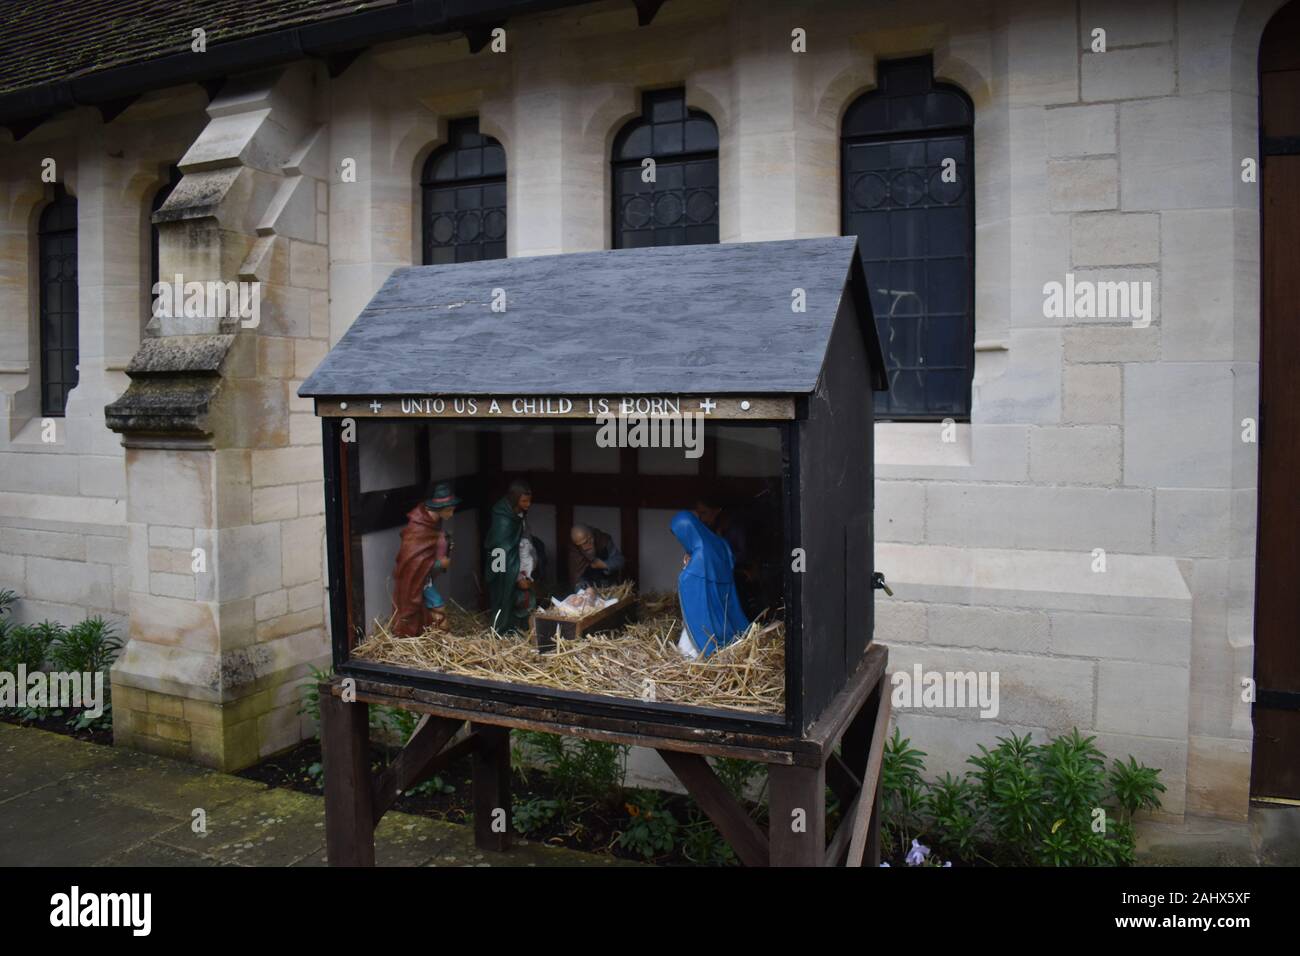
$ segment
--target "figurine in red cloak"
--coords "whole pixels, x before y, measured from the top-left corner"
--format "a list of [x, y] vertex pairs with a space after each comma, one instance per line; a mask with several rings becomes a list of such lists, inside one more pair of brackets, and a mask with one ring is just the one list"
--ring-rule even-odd
[[433, 497], [416, 505], [407, 515], [408, 521], [402, 532], [393, 574], [394, 582], [393, 598], [395, 613], [392, 628], [393, 635], [407, 637], [418, 636], [431, 626], [442, 630], [446, 625], [445, 600], [435, 585], [436, 578], [450, 568], [452, 538], [448, 527], [460, 499], [453, 495], [449, 483], [440, 483], [435, 486]]

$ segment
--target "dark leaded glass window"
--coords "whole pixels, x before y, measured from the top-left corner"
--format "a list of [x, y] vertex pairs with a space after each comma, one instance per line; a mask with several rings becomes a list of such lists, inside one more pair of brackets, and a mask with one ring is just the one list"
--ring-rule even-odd
[[38, 228], [41, 389], [42, 416], [64, 416], [68, 393], [78, 384], [78, 368], [77, 202], [60, 184], [55, 186], [55, 198], [41, 214]]
[[504, 149], [497, 140], [479, 133], [477, 117], [450, 122], [448, 143], [436, 150], [425, 163], [422, 179], [423, 201], [423, 264], [440, 264], [504, 258], [506, 254], [506, 170]]
[[[718, 196], [718, 135], [716, 125], [706, 113], [686, 107], [684, 89], [644, 92], [642, 116], [627, 123], [615, 138], [612, 154], [613, 194], [613, 248], [630, 248], [715, 243], [719, 241]], [[647, 157], [655, 160], [654, 182], [643, 182], [643, 162]]]
[[898, 419], [969, 418], [973, 351], [974, 242], [972, 104], [961, 91], [934, 82], [930, 57], [880, 63], [878, 89], [855, 100], [843, 120], [842, 230], [858, 237], [889, 377], [890, 391], [876, 393], [876, 417]]

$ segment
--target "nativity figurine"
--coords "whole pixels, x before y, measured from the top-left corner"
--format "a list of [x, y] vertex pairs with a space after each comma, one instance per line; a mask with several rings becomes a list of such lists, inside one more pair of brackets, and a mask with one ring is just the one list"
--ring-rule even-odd
[[513, 631], [527, 631], [529, 617], [535, 606], [533, 573], [538, 559], [534, 541], [528, 532], [526, 517], [532, 502], [532, 488], [521, 479], [510, 483], [505, 496], [492, 507], [489, 529], [484, 544], [484, 578], [493, 630], [503, 634]]
[[429, 628], [445, 629], [447, 620], [444, 597], [437, 588], [436, 579], [450, 569], [453, 546], [450, 524], [460, 500], [452, 493], [451, 486], [444, 482], [436, 485], [431, 498], [416, 505], [407, 515], [407, 524], [402, 530], [393, 573], [394, 587], [393, 595], [394, 613], [392, 632], [395, 636], [408, 637], [418, 636]]
[[733, 641], [750, 627], [742, 609], [735, 581], [734, 559], [729, 544], [714, 532], [695, 514], [689, 511], [679, 511], [672, 519], [670, 529], [685, 551], [683, 566], [678, 579], [678, 593], [683, 626], [678, 642], [678, 650], [687, 658], [707, 657]]
[[622, 580], [625, 559], [610, 535], [600, 529], [576, 523], [571, 530], [570, 568], [574, 570], [574, 590], [580, 591], [586, 588], [604, 588], [618, 583]]

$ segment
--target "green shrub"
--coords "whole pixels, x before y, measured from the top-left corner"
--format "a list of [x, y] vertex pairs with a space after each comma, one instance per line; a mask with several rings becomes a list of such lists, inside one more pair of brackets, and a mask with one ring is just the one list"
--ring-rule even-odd
[[1107, 774], [1105, 757], [1095, 746], [1095, 737], [1083, 737], [1075, 730], [1039, 745], [1029, 735], [1000, 738], [992, 749], [980, 745], [978, 754], [967, 759], [974, 768], [961, 780], [948, 775], [929, 784], [922, 779], [924, 753], [912, 747], [897, 729], [886, 744], [882, 766], [882, 845], [887, 855], [905, 855], [914, 839], [934, 850], [931, 858], [1009, 865], [1099, 866], [1128, 865], [1134, 861], [1133, 814], [1158, 808], [1165, 788], [1158, 780], [1158, 770], [1140, 765], [1130, 756], [1127, 763], [1116, 760]]
[[[0, 670], [16, 674], [20, 666], [30, 673], [50, 666], [53, 671], [96, 674], [103, 673], [105, 698], [100, 716], [91, 718], [83, 708], [70, 723], [77, 730], [111, 728], [111, 705], [107, 673], [123, 645], [112, 624], [97, 616], [82, 621], [70, 628], [49, 620], [27, 625], [16, 625], [10, 620], [0, 616]], [[63, 709], [43, 707], [16, 708], [17, 715], [24, 721], [63, 715]], [[0, 591], [0, 615], [11, 610], [16, 598], [12, 591]]]
[[740, 758], [712, 758], [711, 763], [715, 772], [722, 783], [738, 800], [750, 800], [749, 792], [752, 782], [766, 771], [761, 763]]
[[884, 855], [907, 853], [913, 835], [926, 832], [927, 792], [922, 776], [926, 753], [911, 746], [910, 739], [902, 738], [900, 730], [896, 726], [893, 736], [885, 742], [881, 770], [881, 844]]
[[320, 714], [320, 699], [319, 684], [329, 681], [333, 677], [332, 667], [321, 670], [311, 666], [310, 676], [302, 682], [302, 693], [297, 713], [309, 717], [317, 727], [317, 735], [319, 738]]
[[626, 826], [613, 841], [625, 849], [641, 854], [647, 860], [670, 853], [674, 848], [679, 823], [664, 804], [664, 796], [657, 791], [640, 790], [632, 792], [625, 806], [629, 816]]
[[3, 645], [0, 649], [0, 669], [15, 673], [21, 664], [29, 672], [43, 669], [50, 657], [52, 647], [67, 631], [61, 623], [45, 621], [36, 624], [12, 625], [6, 630]]
[[524, 801], [514, 804], [512, 810], [512, 820], [514, 828], [522, 834], [526, 835], [536, 832], [552, 822], [560, 809], [559, 801], [538, 797], [532, 797]]
[[626, 770], [628, 746], [583, 739], [569, 739], [549, 733], [517, 730], [514, 734], [516, 756], [534, 760], [541, 766], [551, 784], [570, 801], [585, 796], [608, 805], [615, 805], [621, 797]]
[[89, 673], [107, 672], [123, 647], [123, 642], [116, 634], [115, 626], [98, 615], [82, 621], [58, 635], [52, 646], [51, 661], [55, 670]]
[[699, 810], [694, 808], [687, 811], [687, 821], [679, 827], [682, 856], [696, 865], [715, 866], [730, 866], [737, 865], [738, 861], [734, 851], [721, 835], [711, 820]]

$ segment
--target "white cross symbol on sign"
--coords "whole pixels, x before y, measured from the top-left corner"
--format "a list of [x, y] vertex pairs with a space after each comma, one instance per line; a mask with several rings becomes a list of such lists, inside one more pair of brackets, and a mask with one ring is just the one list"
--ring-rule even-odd
[[710, 398], [706, 398], [705, 400], [699, 403], [699, 407], [707, 414], [711, 413], [712, 410], [718, 406]]
[[378, 414], [383, 407], [381, 403], [376, 400], [372, 400], [370, 404], [370, 408], [373, 413]]

